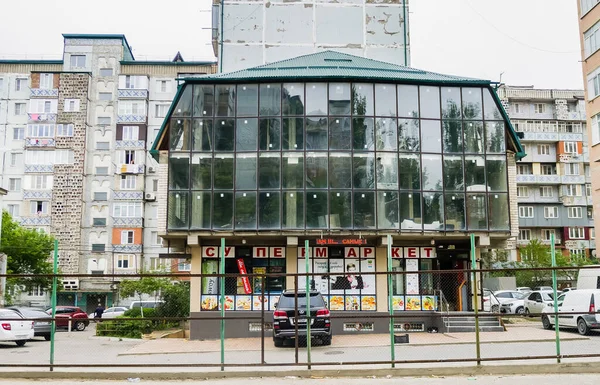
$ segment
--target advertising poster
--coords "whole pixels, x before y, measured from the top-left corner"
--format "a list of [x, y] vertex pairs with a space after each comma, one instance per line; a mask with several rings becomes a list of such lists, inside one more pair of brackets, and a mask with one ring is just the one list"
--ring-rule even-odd
[[405, 310], [405, 305], [404, 296], [393, 296], [392, 303], [393, 301], [393, 310], [401, 311]]
[[421, 310], [421, 300], [420, 296], [406, 296], [405, 310]]
[[[345, 283], [342, 281], [345, 279], [344, 274], [344, 259], [330, 259], [329, 262], [330, 280], [330, 294], [334, 294], [343, 295], [344, 293]], [[333, 297], [332, 299], [332, 307], [333, 305]], [[342, 309], [343, 307], [343, 300], [342, 302]]]
[[360, 270], [362, 278], [363, 286], [360, 293], [364, 296], [365, 294], [372, 295], [376, 295], [376, 286], [375, 265], [375, 260], [371, 258], [367, 259], [360, 260]]
[[[235, 308], [235, 304], [234, 297], [232, 296], [225, 296], [225, 301], [224, 299], [225, 306], [225, 310], [227, 311], [236, 309]], [[220, 307], [219, 308], [220, 310]]]
[[272, 311], [274, 311], [279, 300], [280, 296], [278, 295], [276, 296], [270, 296], [269, 306], [269, 310]]
[[[238, 294], [252, 294], [252, 289], [251, 287], [249, 278], [246, 276], [247, 272], [244, 261], [242, 258], [236, 260], [237, 265], [238, 267], [238, 271], [243, 276], [237, 279], [240, 280], [240, 278], [242, 282], [243, 292], [241, 293], [238, 289]], [[239, 284], [238, 282], [238, 286], [239, 288]]]
[[[406, 294], [412, 295], [419, 295], [419, 274], [406, 274]], [[406, 272], [414, 271], [418, 271], [418, 267], [419, 259], [406, 259]], [[407, 301], [408, 303], [408, 298]]]
[[252, 304], [251, 296], [237, 296], [236, 299], [236, 310], [251, 310], [251, 302]]
[[327, 259], [315, 259], [314, 262], [314, 272], [320, 274], [324, 274], [321, 276], [314, 276], [315, 282], [315, 289], [320, 292], [325, 296], [329, 293], [329, 277], [328, 275], [329, 263]]
[[201, 309], [207, 311], [217, 310], [218, 308], [218, 297], [215, 295], [204, 295], [202, 296], [201, 305]]
[[[253, 289], [254, 289], [253, 293], [262, 293], [263, 287], [262, 289], [262, 285], [263, 277], [259, 276], [254, 276], [253, 281]], [[264, 267], [253, 267], [253, 274], [260, 274], [258, 275], [266, 274], [268, 268]], [[265, 286], [264, 290], [266, 291], [267, 289]]]
[[348, 295], [347, 297], [346, 295], [345, 310], [352, 310], [356, 311], [360, 310], [360, 297], [356, 295]]
[[437, 311], [437, 296], [423, 296], [422, 303], [422, 310], [429, 311]]
[[269, 299], [267, 296], [255, 295], [254, 297], [253, 295], [252, 305], [252, 309], [255, 310], [262, 310], [262, 304], [264, 304], [264, 308], [267, 312], [269, 309]]
[[[218, 294], [218, 277], [203, 277], [202, 279], [202, 283], [201, 294]], [[202, 274], [218, 274], [218, 260], [204, 260], [202, 263]]]
[[376, 309], [376, 298], [375, 296], [367, 295], [363, 295], [361, 299], [361, 310], [366, 311], [375, 311]]
[[333, 311], [336, 310], [344, 310], [344, 297], [341, 295], [333, 295], [330, 297], [329, 306], [329, 310]]
[[346, 294], [360, 294], [360, 290], [364, 288], [364, 283], [363, 278], [360, 271], [360, 265], [358, 259], [346, 259], [344, 262], [345, 274], [344, 279], [335, 283], [341, 286], [337, 287], [343, 286]]

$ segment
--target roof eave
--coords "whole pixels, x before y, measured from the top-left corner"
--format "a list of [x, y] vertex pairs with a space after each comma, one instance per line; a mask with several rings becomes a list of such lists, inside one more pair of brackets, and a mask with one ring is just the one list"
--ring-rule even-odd
[[157, 161], [159, 161], [159, 153], [161, 145], [165, 135], [167, 126], [169, 122], [171, 116], [182, 94], [186, 84], [179, 84], [178, 87], [177, 92], [166, 115], [155, 140], [152, 147], [149, 152], [152, 157]]
[[494, 88], [490, 87], [491, 94], [504, 120], [507, 122], [508, 126], [509, 134], [515, 146], [516, 150], [515, 152], [516, 160], [520, 160], [526, 156], [525, 152], [518, 136], [507, 113], [502, 104]]

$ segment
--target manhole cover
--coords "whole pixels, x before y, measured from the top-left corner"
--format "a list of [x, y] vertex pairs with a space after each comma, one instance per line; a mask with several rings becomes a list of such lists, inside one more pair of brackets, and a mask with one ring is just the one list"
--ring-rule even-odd
[[337, 355], [344, 354], [344, 352], [342, 351], [330, 351], [328, 352], [323, 353], [326, 355]]

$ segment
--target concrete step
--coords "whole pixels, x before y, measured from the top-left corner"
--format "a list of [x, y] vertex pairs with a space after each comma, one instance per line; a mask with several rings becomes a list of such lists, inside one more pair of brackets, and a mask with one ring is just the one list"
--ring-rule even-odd
[[[475, 326], [476, 323], [475, 320], [461, 321], [456, 321], [448, 320], [443, 323], [447, 326]], [[480, 326], [497, 326], [501, 325], [499, 321], [495, 320], [480, 320], [479, 323]]]
[[[465, 321], [473, 320], [476, 318], [473, 316], [469, 317], [465, 316], [460, 316], [462, 317], [444, 317], [450, 320]], [[492, 320], [496, 321], [498, 320], [498, 316], [478, 316], [479, 320]]]
[[[473, 333], [476, 331], [475, 327], [463, 326], [448, 326], [447, 329], [447, 333], [469, 332]], [[505, 331], [503, 327], [501, 326], [480, 326], [479, 330], [482, 332], [503, 332]]]

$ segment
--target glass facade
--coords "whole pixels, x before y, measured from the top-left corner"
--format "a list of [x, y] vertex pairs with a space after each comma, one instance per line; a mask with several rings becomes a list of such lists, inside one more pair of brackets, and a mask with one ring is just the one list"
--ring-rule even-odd
[[488, 88], [448, 87], [336, 82], [338, 83], [285, 83], [221, 85], [187, 84], [170, 118], [168, 229], [173, 230], [252, 230], [335, 229], [423, 231], [509, 231], [508, 193], [505, 122]]

